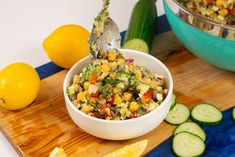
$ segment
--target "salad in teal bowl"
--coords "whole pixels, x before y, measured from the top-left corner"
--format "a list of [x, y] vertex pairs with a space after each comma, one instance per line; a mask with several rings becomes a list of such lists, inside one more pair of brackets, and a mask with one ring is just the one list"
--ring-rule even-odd
[[[163, 0], [164, 4], [164, 7], [168, 21], [172, 29], [178, 38], [184, 45], [187, 49], [206, 62], [220, 68], [231, 71], [235, 71], [235, 2], [229, 4], [226, 9], [224, 4], [217, 3], [218, 0], [208, 0], [203, 2], [207, 3], [200, 6], [202, 0], [181, 0], [180, 1], [174, 0]], [[193, 4], [198, 1], [198, 4]]]

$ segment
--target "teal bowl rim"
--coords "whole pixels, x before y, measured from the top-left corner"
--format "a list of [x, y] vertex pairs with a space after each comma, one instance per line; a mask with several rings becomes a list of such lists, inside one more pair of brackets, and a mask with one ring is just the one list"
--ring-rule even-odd
[[234, 26], [232, 25], [225, 24], [214, 21], [201, 15], [196, 13], [189, 9], [185, 7], [180, 3], [176, 0], [162, 0], [166, 2], [166, 1], [170, 1], [168, 2], [172, 3], [179, 9], [185, 13], [186, 13], [195, 17], [198, 19], [200, 19], [200, 20], [213, 25], [224, 28], [226, 29], [235, 31], [235, 24]]

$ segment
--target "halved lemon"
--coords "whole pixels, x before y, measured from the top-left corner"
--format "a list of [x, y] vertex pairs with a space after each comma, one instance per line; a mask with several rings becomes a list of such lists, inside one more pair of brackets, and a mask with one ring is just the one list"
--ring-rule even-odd
[[111, 153], [104, 156], [105, 157], [140, 157], [142, 155], [148, 144], [148, 140], [143, 140], [129, 145], [127, 145]]
[[55, 147], [51, 152], [49, 155], [49, 157], [67, 157], [67, 156], [63, 148], [61, 147]]

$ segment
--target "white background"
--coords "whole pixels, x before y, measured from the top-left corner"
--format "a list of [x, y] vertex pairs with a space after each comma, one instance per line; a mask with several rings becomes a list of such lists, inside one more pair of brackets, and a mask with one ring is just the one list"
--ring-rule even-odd
[[[0, 70], [7, 65], [14, 62], [24, 62], [36, 67], [49, 62], [48, 58], [42, 48], [42, 43], [45, 37], [58, 27], [65, 24], [78, 24], [86, 28], [90, 31], [94, 17], [96, 17], [102, 5], [102, 0], [0, 0]], [[111, 0], [110, 15], [119, 26], [121, 31], [127, 30], [128, 23], [132, 9], [137, 0]], [[13, 149], [0, 132], [0, 157], [13, 157], [17, 156]], [[158, 0], [157, 4], [158, 14], [159, 16], [164, 13], [161, 0]]]
[[[62, 25], [67, 24], [78, 24], [83, 26], [90, 31], [92, 26], [93, 19], [98, 13], [102, 5], [102, 0], [0, 0], [0, 70], [9, 63], [22, 61], [30, 64], [35, 67], [43, 64], [49, 61], [45, 53], [42, 48], [42, 43], [46, 36], [48, 36], [53, 30]], [[119, 26], [121, 31], [126, 30], [132, 9], [133, 6], [138, 0], [111, 0], [110, 11], [111, 16]], [[163, 15], [163, 8], [162, 10], [161, 0], [157, 1], [159, 15]]]

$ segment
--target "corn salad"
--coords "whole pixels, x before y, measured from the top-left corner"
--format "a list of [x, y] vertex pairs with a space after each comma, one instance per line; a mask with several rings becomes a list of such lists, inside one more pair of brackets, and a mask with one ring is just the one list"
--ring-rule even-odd
[[158, 107], [164, 100], [168, 92], [165, 86], [165, 77], [160, 75], [151, 73], [142, 66], [134, 63], [133, 59], [125, 59], [118, 50], [111, 50], [105, 53], [101, 51], [97, 56], [102, 59], [97, 59], [88, 64], [82, 71], [82, 72], [74, 76], [72, 84], [67, 90], [70, 99], [77, 109], [93, 117], [109, 120], [122, 120], [136, 118], [152, 111]]
[[213, 20], [214, 21], [219, 22], [225, 24], [235, 25], [235, 0], [179, 0], [183, 5], [195, 12], [202, 15], [203, 16]]

